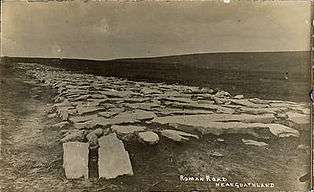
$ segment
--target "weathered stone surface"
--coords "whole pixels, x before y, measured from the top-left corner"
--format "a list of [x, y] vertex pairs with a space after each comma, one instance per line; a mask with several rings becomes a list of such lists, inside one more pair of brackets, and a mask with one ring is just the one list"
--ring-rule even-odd
[[188, 133], [180, 131], [167, 129], [161, 131], [161, 135], [162, 135], [167, 138], [177, 142], [186, 141], [190, 140], [191, 136], [192, 137], [196, 139], [198, 139], [200, 138], [196, 135], [195, 135]]
[[110, 125], [113, 123], [110, 121], [111, 120], [103, 117], [99, 117], [99, 116], [91, 120], [93, 127], [97, 126], [101, 126], [105, 127]]
[[100, 93], [109, 97], [124, 98], [126, 98], [132, 96], [138, 95], [137, 93], [130, 91], [119, 91], [112, 89], [107, 89], [109, 90], [101, 91], [100, 92]]
[[92, 132], [86, 135], [86, 139], [87, 139], [89, 143], [89, 147], [91, 148], [95, 148], [98, 147], [98, 136], [94, 133]]
[[236, 99], [243, 99], [244, 97], [244, 95], [237, 95], [232, 98]]
[[280, 101], [274, 102], [272, 100], [270, 104], [268, 104], [272, 107], [277, 108], [283, 108], [296, 107], [286, 102], [281, 101], [280, 103]]
[[219, 106], [216, 111], [216, 113], [223, 114], [231, 114], [235, 113], [235, 110], [231, 108], [227, 107], [221, 107]]
[[90, 98], [95, 99], [101, 99], [108, 98], [104, 95], [100, 94], [92, 94], [91, 93]]
[[300, 133], [296, 130], [288, 127], [284, 125], [278, 124], [265, 124], [265, 127], [268, 127], [271, 133], [279, 137], [291, 137], [289, 136], [299, 137], [300, 135]]
[[225, 91], [218, 91], [215, 95], [216, 97], [220, 97], [224, 98], [231, 97], [231, 94]]
[[130, 111], [121, 113], [114, 117], [110, 120], [111, 124], [117, 124], [130, 123], [134, 123], [140, 121], [146, 120], [150, 120], [156, 117], [157, 117], [155, 113], [141, 110], [133, 110], [135, 111]]
[[141, 141], [145, 143], [147, 143], [151, 145], [157, 144], [159, 142], [159, 138], [158, 134], [155, 133], [151, 131], [145, 131], [147, 132], [142, 132], [138, 133], [138, 136], [140, 140]]
[[97, 135], [99, 137], [103, 135], [108, 133], [109, 130], [107, 129], [105, 130], [101, 128], [98, 128], [90, 132], [91, 133]]
[[104, 136], [98, 139], [99, 145], [99, 159], [98, 163], [99, 171], [99, 177], [108, 179], [115, 178], [120, 175], [133, 175], [133, 172], [131, 163], [128, 152], [125, 150], [124, 145], [122, 141], [118, 139], [115, 133]]
[[224, 104], [229, 102], [229, 100], [225, 98], [213, 97], [214, 102], [219, 105]]
[[310, 124], [310, 115], [306, 114], [302, 114], [290, 111], [286, 113], [288, 117], [288, 121], [289, 120], [296, 124], [301, 125]]
[[128, 103], [140, 103], [144, 102], [149, 101], [149, 98], [125, 98], [124, 101]]
[[51, 113], [53, 114], [48, 114], [47, 117], [51, 119], [57, 117], [57, 114], [55, 113]]
[[247, 145], [252, 145], [262, 147], [263, 146], [267, 146], [268, 144], [264, 142], [261, 142], [253, 140], [246, 139], [242, 139], [242, 142]]
[[198, 87], [184, 87], [183, 89], [185, 90], [182, 90], [184, 94], [185, 93], [191, 94], [200, 93], [200, 88]]
[[225, 113], [229, 114], [234, 112], [234, 110], [226, 107], [218, 106], [220, 105], [208, 104], [202, 104], [195, 102], [187, 103], [169, 102], [165, 104], [167, 105], [167, 106], [184, 109], [198, 109], [207, 110], [220, 111], [218, 112], [222, 113], [226, 112]]
[[69, 120], [74, 123], [77, 123], [89, 121], [94, 119], [97, 118], [97, 114], [95, 114], [91, 115], [77, 116], [70, 117]]
[[162, 94], [162, 92], [156, 89], [152, 89], [147, 87], [143, 87], [141, 90], [141, 94], [142, 93], [146, 95], [155, 94]]
[[268, 105], [262, 104], [256, 104], [246, 99], [231, 99], [230, 101], [235, 104], [244, 106], [248, 107], [257, 108], [264, 108], [268, 107]]
[[62, 143], [70, 142], [79, 141], [84, 141], [85, 139], [86, 132], [83, 130], [72, 130], [66, 133], [64, 137], [59, 141]]
[[106, 109], [99, 107], [86, 107], [82, 106], [84, 107], [77, 107], [77, 111], [79, 115], [89, 114], [96, 113], [100, 111], [102, 111], [106, 110]]
[[131, 125], [125, 126], [114, 125], [110, 128], [118, 134], [120, 135], [121, 134], [130, 134], [135, 132], [144, 131], [146, 128], [142, 126], [133, 126]]
[[306, 107], [306, 106], [299, 105], [299, 106], [290, 107], [290, 109], [295, 110], [298, 112], [309, 115], [310, 113], [310, 107]]
[[298, 131], [289, 127], [279, 124], [274, 124], [254, 123], [232, 122], [209, 122], [206, 124], [195, 124], [197, 125], [189, 124], [179, 124], [173, 123], [168, 125], [170, 126], [183, 131], [197, 131], [203, 134], [201, 135], [211, 134], [219, 136], [225, 134], [244, 134], [251, 135], [257, 138], [269, 139], [272, 135], [280, 137], [288, 137], [292, 136], [297, 137], [300, 135]]
[[158, 114], [167, 115], [185, 115], [202, 114], [211, 114], [215, 113], [212, 111], [202, 110], [194, 109], [196, 110], [185, 109], [181, 110], [168, 108], [164, 108], [160, 109], [156, 109], [158, 112]]
[[272, 122], [275, 118], [273, 114], [258, 115], [240, 114], [208, 114], [204, 115], [181, 115], [162, 117], [157, 117], [151, 121], [156, 123], [163, 124], [170, 124], [174, 123], [179, 124], [193, 126], [205, 127], [212, 122], [228, 122], [232, 121], [236, 122], [256, 122], [267, 123]]
[[51, 126], [51, 128], [56, 129], [60, 129], [64, 128], [69, 125], [69, 122], [67, 121], [64, 121], [57, 123]]
[[250, 102], [257, 104], [268, 104], [271, 102], [267, 100], [263, 100], [258, 98], [252, 98], [254, 99], [249, 99]]
[[215, 151], [215, 152], [210, 153], [210, 156], [217, 157], [224, 157], [224, 155], [220, 153]]
[[92, 96], [89, 95], [82, 95], [80, 96], [71, 100], [75, 101], [82, 101], [86, 100]]
[[65, 172], [66, 177], [69, 179], [73, 179], [82, 178], [80, 177], [88, 178], [88, 174], [89, 172], [88, 168], [89, 150], [88, 145], [87, 143], [75, 142], [69, 142], [67, 143], [63, 143], [63, 151], [64, 149], [63, 156], [63, 165]]
[[159, 99], [166, 101], [176, 102], [183, 103], [189, 103], [194, 101], [189, 98], [179, 97], [162, 97]]
[[54, 107], [72, 107], [72, 104], [66, 99], [61, 103], [57, 103], [52, 106]]
[[146, 103], [129, 103], [131, 104], [127, 103], [123, 105], [126, 107], [128, 107], [134, 109], [139, 109], [149, 111], [154, 110], [152, 109], [158, 107], [161, 105], [153, 102], [147, 103], [149, 102], [144, 102]]
[[119, 112], [110, 111], [106, 111], [104, 112], [100, 112], [97, 114], [103, 117], [108, 118], [109, 118], [113, 116], [118, 114]]
[[276, 113], [275, 115], [278, 120], [287, 120], [289, 118], [287, 114], [285, 113]]
[[72, 102], [72, 104], [76, 104], [78, 106], [76, 106], [77, 108], [92, 107], [97, 107], [99, 104], [99, 100], [91, 99], [86, 100], [88, 101], [80, 101]]
[[83, 122], [73, 123], [73, 126], [77, 129], [90, 129], [94, 128], [95, 125], [94, 124], [92, 121], [85, 121], [87, 122]]
[[60, 118], [64, 121], [68, 120], [69, 114], [68, 112], [69, 108], [67, 107], [58, 107], [57, 110], [57, 112]]
[[269, 108], [252, 108], [246, 107], [243, 107], [239, 108], [239, 111], [242, 113], [252, 114], [256, 115], [265, 114], [273, 114], [274, 112], [273, 110], [269, 110]]

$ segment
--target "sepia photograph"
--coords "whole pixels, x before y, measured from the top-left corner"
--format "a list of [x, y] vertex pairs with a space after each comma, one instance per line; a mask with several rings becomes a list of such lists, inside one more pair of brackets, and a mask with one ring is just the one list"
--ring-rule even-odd
[[0, 175], [0, 191], [10, 192], [183, 192], [309, 192], [312, 188], [312, 135], [311, 124], [312, 54], [312, 25], [313, 3], [307, 0], [275, 1], [257, 0], [157, 1], [45, 0], [2, 0], [1, 5], [0, 121], [1, 134]]

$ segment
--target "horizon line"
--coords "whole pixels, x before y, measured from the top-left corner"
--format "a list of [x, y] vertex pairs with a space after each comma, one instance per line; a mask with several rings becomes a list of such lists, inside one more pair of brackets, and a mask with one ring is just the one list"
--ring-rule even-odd
[[225, 54], [242, 53], [277, 53], [296, 52], [309, 52], [312, 50], [281, 50], [279, 51], [233, 51], [213, 52], [204, 52], [190, 53], [182, 54], [166, 55], [154, 56], [134, 57], [120, 57], [116, 58], [100, 59], [95, 58], [79, 57], [56, 57], [28, 56], [16, 56], [2, 55], [0, 56], [1, 58], [5, 57], [14, 58], [29, 58], [48, 59], [70, 59], [83, 60], [102, 61], [111, 61], [127, 59], [142, 59], [161, 58], [165, 57], [182, 56], [196, 55], [209, 54], [222, 54], [227, 53]]

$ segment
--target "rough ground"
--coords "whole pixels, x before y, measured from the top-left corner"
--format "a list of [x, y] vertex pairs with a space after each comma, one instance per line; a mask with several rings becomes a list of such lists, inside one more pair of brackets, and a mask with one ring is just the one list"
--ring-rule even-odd
[[[194, 189], [212, 191], [305, 191], [307, 183], [299, 183], [298, 178], [306, 173], [309, 157], [307, 148], [309, 143], [308, 106], [294, 102], [243, 98], [239, 96], [233, 97], [226, 92], [211, 89], [159, 83], [137, 82], [83, 74], [75, 74], [54, 68], [33, 64], [19, 64], [14, 66], [1, 65], [1, 146], [1, 191], [170, 191], [189, 191]], [[116, 132], [129, 153], [134, 172], [134, 176], [120, 176], [112, 180], [98, 179], [96, 168], [91, 165], [91, 179], [66, 180], [62, 164], [62, 142], [77, 141], [88, 142], [86, 134], [98, 128], [102, 129], [106, 132]], [[184, 182], [179, 179], [180, 175], [192, 176], [205, 175], [227, 178], [229, 182], [247, 183], [251, 182], [274, 183], [275, 188], [216, 188], [213, 182]], [[132, 132], [134, 125], [159, 134], [158, 144], [150, 145], [139, 140], [138, 132]], [[176, 133], [170, 137], [165, 130], [175, 130], [194, 135], [191, 137], [182, 137]], [[178, 121], [178, 116], [193, 116], [197, 119], [193, 122]], [[259, 146], [244, 144], [246, 140], [265, 142], [268, 146]], [[79, 130], [83, 130], [83, 137], [76, 137], [71, 134]], [[117, 126], [133, 126], [125, 128], [128, 132], [118, 131]], [[97, 147], [97, 143], [90, 142], [91, 147]], [[64, 140], [66, 131], [70, 137]], [[273, 129], [268, 128], [269, 124], [275, 125]], [[215, 127], [222, 127], [217, 132]], [[201, 126], [194, 127], [197, 122]]]

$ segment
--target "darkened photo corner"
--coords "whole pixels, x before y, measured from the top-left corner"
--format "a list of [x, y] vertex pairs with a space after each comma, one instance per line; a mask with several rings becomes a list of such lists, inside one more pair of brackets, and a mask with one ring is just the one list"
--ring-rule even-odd
[[17, 1], [7, 0], [1, 2], [0, 123], [1, 127], [0, 192], [32, 192], [36, 191], [69, 192], [229, 192], [311, 192], [313, 172], [312, 143], [313, 132], [311, 128], [312, 112], [311, 90], [313, 52], [312, 17], [313, 11], [311, 1], [238, 1], [232, 0], [216, 1], [89, 1], [69, 0]]

